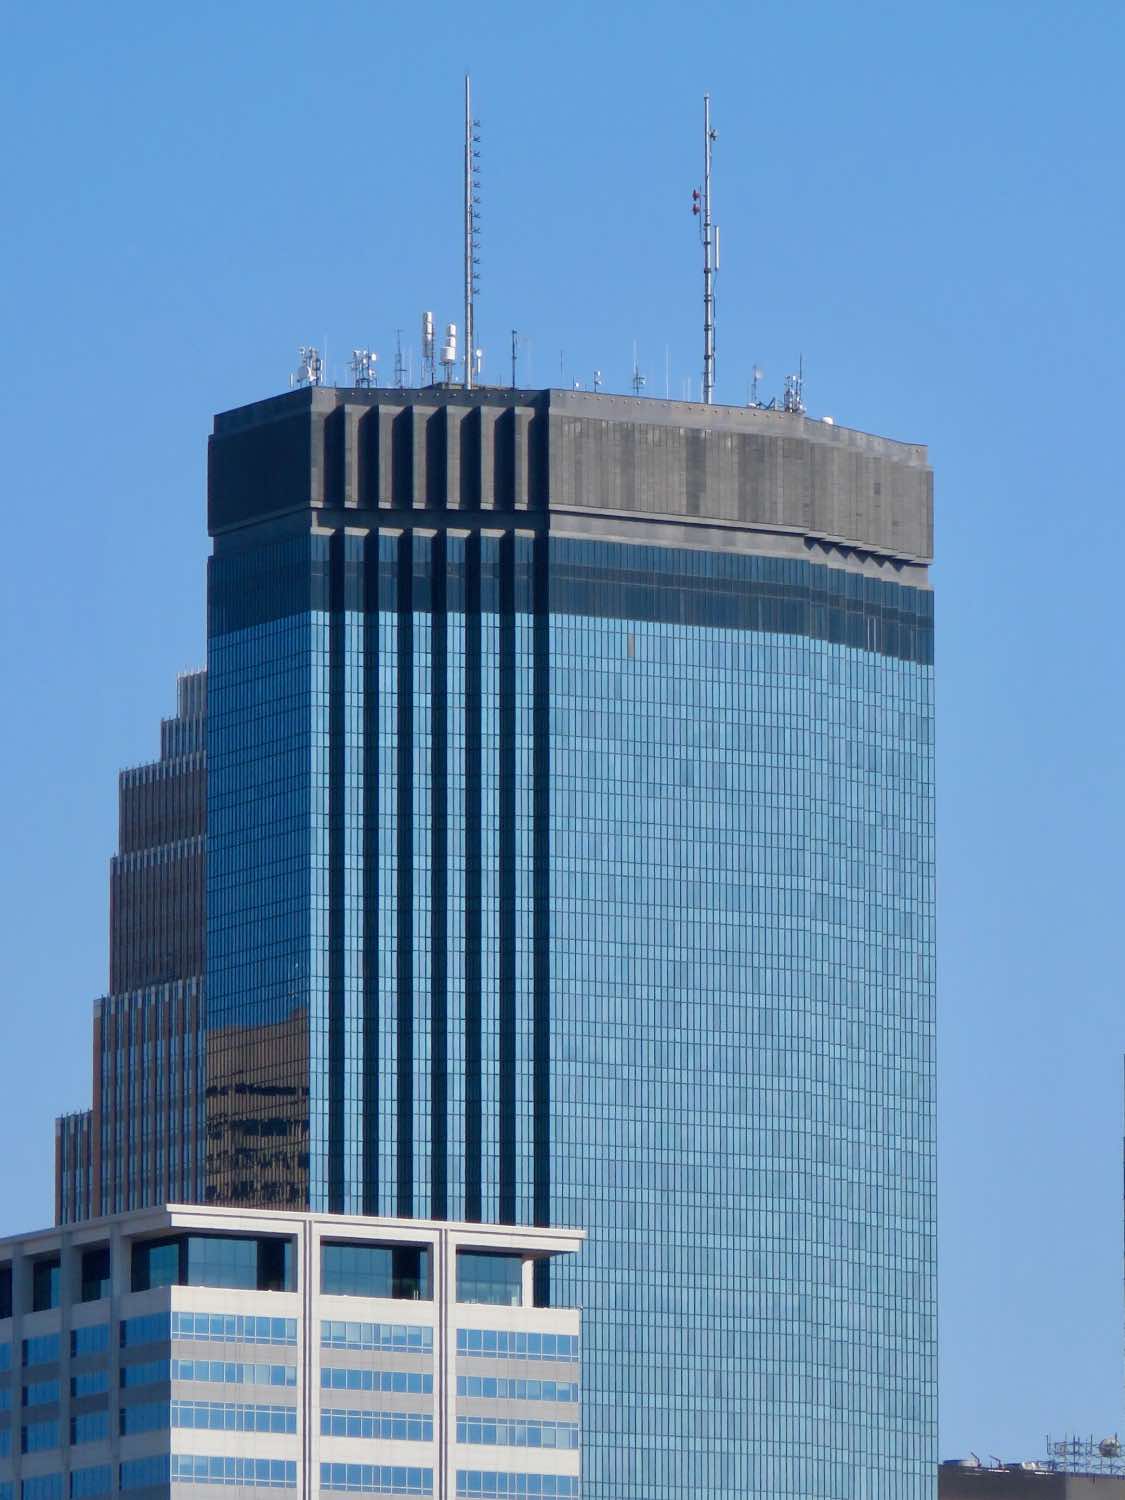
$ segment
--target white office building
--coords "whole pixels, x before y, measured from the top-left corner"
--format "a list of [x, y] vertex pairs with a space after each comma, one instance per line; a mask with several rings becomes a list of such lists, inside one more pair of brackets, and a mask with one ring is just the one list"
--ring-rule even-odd
[[579, 1251], [581, 1231], [176, 1206], [138, 1211], [0, 1241], [0, 1500], [89, 1500], [121, 1494], [141, 1499], [214, 1493], [212, 1486], [294, 1491], [303, 1498], [340, 1493], [437, 1497], [441, 1500], [576, 1500], [580, 1492], [579, 1311], [535, 1306], [533, 1265], [544, 1258]]

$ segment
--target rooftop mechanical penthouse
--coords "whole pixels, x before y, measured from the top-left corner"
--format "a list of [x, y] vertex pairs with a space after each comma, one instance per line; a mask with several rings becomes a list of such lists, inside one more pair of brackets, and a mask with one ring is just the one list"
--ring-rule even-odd
[[504, 1224], [588, 1226], [583, 1256], [536, 1270], [536, 1300], [584, 1307], [583, 1487], [590, 1500], [733, 1500], [733, 1496], [929, 1500], [935, 1467], [933, 719], [932, 478], [924, 449], [783, 413], [574, 392], [438, 388], [419, 390], [301, 390], [218, 416], [210, 446], [206, 861], [204, 1191], [209, 1203]]

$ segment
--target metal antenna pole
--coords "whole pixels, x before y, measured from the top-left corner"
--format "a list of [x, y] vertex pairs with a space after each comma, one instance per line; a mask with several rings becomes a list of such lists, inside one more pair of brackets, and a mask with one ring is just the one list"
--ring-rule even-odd
[[710, 96], [707, 92], [704, 96], [705, 166], [703, 200], [702, 231], [704, 250], [704, 341], [703, 404], [712, 404], [714, 397], [715, 363], [715, 315], [713, 281], [711, 187], [712, 163], [712, 146], [717, 134], [711, 127]]
[[477, 205], [477, 162], [480, 154], [475, 150], [477, 139], [472, 111], [470, 75], [465, 74], [464, 242], [465, 265], [464, 270], [464, 385], [467, 390], [473, 387], [473, 369], [475, 354], [475, 311], [474, 298], [477, 280], [477, 232], [478, 228]]
[[517, 384], [518, 331], [516, 329], [511, 329], [511, 383], [513, 390]]

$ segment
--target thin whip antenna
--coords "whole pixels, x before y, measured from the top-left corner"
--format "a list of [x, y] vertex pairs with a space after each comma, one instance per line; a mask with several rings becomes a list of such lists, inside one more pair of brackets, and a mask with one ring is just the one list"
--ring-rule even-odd
[[473, 120], [470, 75], [465, 74], [464, 241], [464, 386], [472, 390], [475, 353], [475, 296], [479, 290], [479, 172], [480, 150], [479, 121]]
[[702, 399], [704, 404], [713, 404], [715, 375], [715, 324], [714, 275], [717, 268], [717, 251], [718, 231], [713, 227], [711, 201], [712, 147], [718, 133], [711, 127], [710, 94], [704, 94], [705, 172], [701, 206], [698, 191], [693, 196], [693, 209], [697, 214], [702, 213], [701, 234], [704, 251], [704, 361]]

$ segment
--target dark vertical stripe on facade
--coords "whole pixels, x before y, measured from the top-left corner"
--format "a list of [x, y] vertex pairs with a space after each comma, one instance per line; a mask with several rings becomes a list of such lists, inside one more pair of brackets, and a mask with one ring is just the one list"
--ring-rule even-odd
[[499, 799], [498, 862], [499, 866], [498, 1041], [498, 1111], [499, 1183], [498, 1210], [500, 1222], [514, 1224], [517, 1218], [516, 1039], [516, 743], [515, 534], [510, 532], [502, 536], [499, 547], [499, 722]]
[[328, 845], [328, 1155], [327, 1173], [328, 1211], [338, 1213], [344, 1210], [344, 905], [345, 683], [344, 679], [345, 623], [344, 606], [345, 536], [340, 530], [330, 537], [329, 566]]
[[481, 975], [482, 969], [481, 856], [482, 847], [481, 816], [482, 729], [481, 666], [481, 548], [479, 534], [471, 534], [465, 544], [465, 990], [464, 1010], [465, 1018], [465, 1217], [468, 1222], [482, 1220]]
[[363, 886], [362, 890], [363, 974], [363, 1213], [373, 1215], [380, 1213], [379, 1152], [379, 923], [379, 695], [378, 690], [379, 592], [379, 535], [374, 531], [365, 538], [364, 567], [363, 686]]
[[397, 941], [396, 964], [397, 1034], [397, 1213], [402, 1216], [413, 1216], [413, 1112], [414, 1003], [413, 986], [414, 926], [413, 835], [414, 742], [413, 723], [413, 536], [408, 530], [399, 538], [397, 620], [397, 692], [398, 696], [397, 751]]
[[[533, 1029], [532, 1048], [533, 1122], [533, 1216], [537, 1226], [551, 1223], [550, 1138], [550, 1040], [551, 1024], [550, 979], [550, 665], [549, 536], [536, 536], [533, 546], [533, 654], [532, 763], [533, 767], [532, 934]], [[548, 1272], [546, 1259], [536, 1263], [536, 1271]]]
[[448, 1015], [447, 982], [448, 826], [447, 811], [448, 737], [447, 610], [447, 536], [441, 531], [433, 538], [431, 556], [431, 872], [431, 1201], [430, 1214], [435, 1220], [448, 1217], [447, 1109], [448, 1105]]
[[[549, 536], [536, 536], [533, 546], [533, 661], [532, 756], [533, 780], [532, 921], [533, 948], [532, 963], [533, 1005], [532, 1071], [533, 1110], [533, 1222], [538, 1225], [550, 1225], [552, 1216], [550, 1164], [550, 1120], [551, 1096], [550, 1043], [551, 1017], [550, 990], [550, 693]], [[535, 1305], [550, 1306], [550, 1258], [536, 1260], [533, 1272]]]

